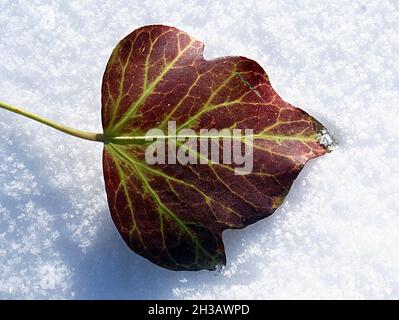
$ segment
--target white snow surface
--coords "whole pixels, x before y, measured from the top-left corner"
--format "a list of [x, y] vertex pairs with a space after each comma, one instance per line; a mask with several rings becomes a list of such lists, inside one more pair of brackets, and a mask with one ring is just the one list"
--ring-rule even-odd
[[113, 48], [120, 39], [138, 27], [149, 24], [173, 25], [190, 33], [206, 43], [205, 58], [241, 54], [256, 60], [265, 68], [275, 89], [287, 101], [307, 111], [323, 123], [338, 142], [338, 148], [331, 153], [310, 162], [297, 179], [286, 201], [273, 216], [244, 229], [224, 232], [228, 263], [224, 271], [174, 272], [157, 267], [128, 249], [112, 223], [107, 206], [101, 167], [101, 145], [70, 137], [0, 109], [0, 298], [90, 299], [99, 298], [146, 299], [235, 298], [272, 299], [289, 298], [331, 299], [399, 298], [399, 63], [399, 4], [397, 0], [307, 1], [115, 1], [80, 0], [76, 1], [0, 0], [0, 99], [77, 128], [101, 132], [100, 109], [100, 90], [103, 71]]

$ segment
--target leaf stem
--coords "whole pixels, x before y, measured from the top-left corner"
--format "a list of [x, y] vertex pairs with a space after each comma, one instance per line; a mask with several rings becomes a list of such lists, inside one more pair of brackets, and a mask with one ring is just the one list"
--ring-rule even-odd
[[56, 122], [40, 116], [18, 107], [13, 106], [4, 102], [0, 101], [0, 108], [7, 110], [26, 117], [39, 122], [43, 124], [53, 128], [57, 130], [72, 136], [91, 141], [102, 142], [104, 141], [103, 134], [101, 133], [95, 133], [83, 131], [65, 126], [60, 124]]

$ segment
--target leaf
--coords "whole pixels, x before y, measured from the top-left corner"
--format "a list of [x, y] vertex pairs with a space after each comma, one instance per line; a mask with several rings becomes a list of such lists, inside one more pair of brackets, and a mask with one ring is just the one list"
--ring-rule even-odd
[[[137, 29], [118, 43], [110, 58], [105, 71], [102, 88], [102, 118], [105, 140], [103, 163], [106, 190], [112, 218], [124, 240], [132, 250], [160, 266], [175, 270], [187, 270], [214, 269], [218, 266], [226, 263], [222, 234], [224, 229], [240, 229], [272, 214], [283, 201], [297, 175], [308, 160], [326, 153], [327, 147], [320, 142], [324, 129], [321, 124], [305, 112], [283, 101], [273, 89], [265, 72], [255, 61], [242, 57], [226, 57], [210, 60], [203, 59], [203, 44], [184, 32], [173, 27], [154, 25]], [[191, 128], [198, 132], [202, 128], [254, 129], [253, 143], [254, 153], [253, 173], [247, 175], [236, 175], [232, 164], [147, 164], [144, 153], [149, 144], [140, 142], [133, 137], [142, 136], [150, 129], [157, 128], [166, 131], [168, 121], [176, 121], [178, 132], [184, 128]], [[192, 149], [187, 151], [194, 157], [202, 157]]]

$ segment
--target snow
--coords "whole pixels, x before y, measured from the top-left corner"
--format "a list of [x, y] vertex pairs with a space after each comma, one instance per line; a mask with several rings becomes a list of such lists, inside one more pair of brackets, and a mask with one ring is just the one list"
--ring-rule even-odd
[[275, 88], [284, 99], [314, 115], [328, 128], [339, 145], [333, 152], [312, 162], [304, 169], [283, 205], [273, 216], [243, 230], [224, 232], [228, 260], [227, 268], [219, 272], [173, 272], [159, 268], [131, 252], [120, 238], [109, 216], [102, 178], [101, 145], [69, 137], [0, 109], [0, 298], [76, 298], [186, 298], [323, 298], [339, 299], [399, 298], [399, 116], [399, 66], [396, 59], [399, 49], [399, 6], [396, 0], [314, 1], [140, 1], [4, 1], [0, 3], [0, 99], [80, 129], [100, 131], [100, 90], [102, 74], [109, 55], [119, 39], [142, 25], [159, 23], [177, 26], [205, 42], [205, 57], [211, 58], [223, 55], [243, 55], [256, 60], [266, 69]]

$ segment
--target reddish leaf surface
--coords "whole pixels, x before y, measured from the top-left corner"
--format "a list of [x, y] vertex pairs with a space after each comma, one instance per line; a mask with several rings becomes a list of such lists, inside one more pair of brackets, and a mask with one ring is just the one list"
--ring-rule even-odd
[[[242, 57], [226, 57], [210, 60], [203, 59], [203, 44], [184, 32], [173, 27], [154, 25], [141, 28], [131, 33], [116, 46], [107, 65], [103, 80], [102, 93], [102, 118], [106, 142], [103, 155], [104, 178], [112, 218], [124, 240], [137, 253], [163, 267], [175, 270], [187, 270], [214, 269], [218, 266], [226, 263], [222, 234], [223, 230], [242, 228], [272, 214], [285, 198], [295, 178], [308, 160], [326, 153], [326, 147], [320, 143], [320, 136], [324, 128], [313, 118], [305, 112], [283, 101], [273, 89], [265, 72], [255, 61]], [[160, 128], [165, 131], [169, 120], [175, 120], [178, 128], [192, 128], [197, 132], [203, 128], [224, 128], [253, 129], [256, 136], [253, 141], [254, 153], [253, 173], [246, 175], [235, 175], [232, 165], [220, 164], [163, 164], [149, 165], [144, 159], [146, 144], [120, 143], [120, 137], [141, 136], [149, 129]]]

